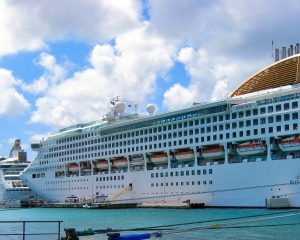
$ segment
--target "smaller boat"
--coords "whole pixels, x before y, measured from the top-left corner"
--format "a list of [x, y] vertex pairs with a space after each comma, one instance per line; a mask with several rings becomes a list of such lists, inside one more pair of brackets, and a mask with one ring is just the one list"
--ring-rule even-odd
[[266, 147], [264, 142], [260, 141], [250, 141], [243, 143], [239, 145], [238, 145], [237, 149], [237, 153], [241, 156], [246, 156], [258, 154], [264, 153], [266, 151]]
[[103, 169], [108, 169], [108, 161], [106, 160], [99, 160], [96, 165], [98, 167], [96, 168]]
[[167, 153], [161, 153], [159, 154], [155, 154], [151, 156], [151, 161], [155, 164], [164, 163], [168, 162], [168, 158]]
[[194, 160], [195, 156], [194, 151], [192, 150], [185, 150], [187, 151], [182, 151], [176, 152], [175, 156], [178, 161], [187, 161]]
[[87, 204], [83, 204], [83, 208], [90, 209], [100, 208], [99, 207], [99, 206], [94, 204], [86, 203]]
[[225, 151], [223, 146], [218, 146], [220, 147], [212, 147], [204, 149], [203, 148], [202, 155], [203, 157], [207, 159], [216, 158], [220, 158], [225, 156]]
[[297, 135], [287, 138], [283, 139], [279, 144], [279, 148], [283, 151], [295, 151], [300, 150], [300, 142], [299, 135]]
[[125, 158], [121, 158], [123, 159], [118, 159], [114, 160], [114, 166], [118, 168], [128, 167], [127, 166], [127, 159]]
[[79, 165], [77, 164], [73, 164], [69, 165], [69, 171], [74, 172], [78, 172], [79, 170]]

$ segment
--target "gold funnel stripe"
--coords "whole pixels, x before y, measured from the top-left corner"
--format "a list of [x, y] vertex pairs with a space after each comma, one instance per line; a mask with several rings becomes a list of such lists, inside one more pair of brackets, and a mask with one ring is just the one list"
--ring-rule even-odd
[[277, 62], [255, 74], [244, 82], [229, 95], [229, 97], [232, 97], [254, 92], [275, 88], [282, 86], [291, 85], [300, 83], [300, 54], [297, 54]]

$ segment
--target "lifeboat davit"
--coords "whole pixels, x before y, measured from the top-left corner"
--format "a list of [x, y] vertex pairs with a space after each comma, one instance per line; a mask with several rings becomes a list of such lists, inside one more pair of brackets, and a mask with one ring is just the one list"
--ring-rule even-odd
[[175, 156], [178, 161], [187, 161], [194, 160], [195, 156], [194, 151], [192, 150], [188, 150], [184, 151], [176, 152]]
[[125, 158], [121, 158], [123, 159], [118, 159], [114, 160], [114, 166], [118, 168], [121, 168], [129, 166], [127, 164], [127, 159]]
[[225, 156], [225, 151], [223, 146], [218, 146], [220, 147], [214, 147], [203, 149], [202, 154], [203, 157], [207, 159], [214, 158], [220, 158]]
[[260, 154], [266, 151], [266, 147], [264, 143], [265, 142], [257, 141], [250, 141], [248, 142], [243, 143], [239, 145], [238, 145], [237, 149], [237, 153], [241, 156], [246, 156], [251, 155]]
[[101, 160], [99, 161], [98, 161], [96, 165], [98, 167], [96, 168], [103, 169], [108, 169], [108, 161], [106, 160]]
[[79, 170], [79, 165], [77, 164], [71, 164], [69, 167], [69, 171], [74, 172], [78, 172]]
[[297, 135], [287, 138], [283, 139], [279, 144], [280, 149], [283, 151], [293, 151], [300, 150], [300, 142], [299, 135]]
[[151, 156], [151, 161], [155, 164], [164, 163], [168, 162], [168, 157], [166, 153], [162, 153], [160, 154], [155, 154]]

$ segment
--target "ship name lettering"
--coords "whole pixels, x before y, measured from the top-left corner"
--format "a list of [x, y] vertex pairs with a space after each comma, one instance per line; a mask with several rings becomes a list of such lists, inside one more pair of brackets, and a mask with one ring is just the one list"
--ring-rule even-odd
[[296, 185], [300, 184], [300, 182], [297, 180], [290, 180], [290, 185]]

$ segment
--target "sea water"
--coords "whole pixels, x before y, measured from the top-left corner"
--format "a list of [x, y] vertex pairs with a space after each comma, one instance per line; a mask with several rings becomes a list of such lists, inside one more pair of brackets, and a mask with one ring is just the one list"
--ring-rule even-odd
[[[7, 209], [0, 210], [0, 221], [63, 221], [61, 224], [61, 236], [65, 236], [64, 232], [64, 228], [74, 228], [78, 231], [86, 230], [90, 228], [94, 230], [112, 228], [113, 230], [120, 231], [121, 235], [127, 234], [149, 232], [155, 232], [158, 230], [148, 228], [168, 229], [172, 231], [180, 229], [180, 233], [174, 233], [162, 236], [161, 240], [202, 239], [296, 239], [300, 239], [300, 211], [296, 210], [279, 210], [257, 209], [144, 209], [140, 208], [134, 209], [95, 209], [73, 208], [26, 208], [17, 210]], [[26, 223], [26, 233], [53, 233], [58, 231], [58, 225], [55, 223]], [[14, 224], [0, 223], [0, 234], [13, 234], [22, 232], [22, 224], [18, 223]], [[31, 235], [26, 237], [26, 240], [46, 240], [57, 239], [57, 235], [45, 235], [37, 236]], [[79, 240], [87, 240], [109, 239], [105, 234], [96, 234], [96, 235], [80, 237]], [[254, 222], [244, 222], [243, 224], [231, 225], [234, 221], [239, 223], [252, 219], [265, 219], [271, 218], [272, 219]], [[23, 237], [14, 235], [8, 236], [0, 235], [0, 239], [21, 239]], [[213, 223], [214, 229], [193, 230], [189, 228], [197, 228], [203, 226], [212, 226]], [[224, 224], [229, 223], [230, 228], [219, 228]], [[135, 228], [144, 228], [148, 230], [142, 230], [134, 231]], [[278, 218], [276, 216], [287, 216], [289, 217]], [[248, 216], [256, 216], [253, 218], [245, 218]], [[153, 237], [150, 239], [158, 239]]]

